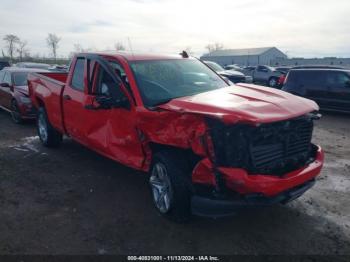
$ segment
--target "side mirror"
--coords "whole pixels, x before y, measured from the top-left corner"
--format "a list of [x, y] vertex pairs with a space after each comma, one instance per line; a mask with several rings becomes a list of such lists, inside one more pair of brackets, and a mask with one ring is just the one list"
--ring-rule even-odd
[[109, 96], [106, 96], [100, 95], [95, 97], [94, 102], [90, 105], [86, 105], [85, 108], [91, 110], [106, 110], [114, 108], [125, 108], [129, 109], [130, 106], [129, 101], [126, 97], [123, 97], [119, 99], [115, 99]]
[[11, 88], [11, 86], [7, 83], [1, 83], [0, 86], [2, 87]]

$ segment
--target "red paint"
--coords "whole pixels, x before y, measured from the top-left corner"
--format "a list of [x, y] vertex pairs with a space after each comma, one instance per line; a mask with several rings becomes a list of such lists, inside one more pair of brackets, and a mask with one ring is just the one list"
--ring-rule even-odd
[[[193, 170], [192, 181], [196, 183], [214, 185], [213, 166], [209, 150], [203, 144], [203, 139], [206, 139], [207, 127], [204, 117], [218, 118], [227, 124], [243, 123], [256, 125], [294, 118], [319, 109], [317, 105], [312, 101], [274, 89], [247, 84], [241, 84], [188, 97], [178, 98], [160, 106], [155, 110], [150, 110], [144, 107], [138, 87], [128, 61], [162, 59], [185, 59], [178, 56], [162, 56], [100, 53], [101, 57], [118, 62], [124, 69], [130, 84], [130, 88], [133, 98], [124, 84], [120, 87], [130, 101], [130, 109], [118, 108], [107, 110], [89, 110], [84, 107], [93, 103], [94, 97], [88, 89], [87, 66], [85, 66], [84, 80], [85, 86], [84, 91], [77, 91], [71, 87], [72, 71], [67, 75], [39, 74], [31, 74], [29, 78], [31, 93], [31, 99], [36, 107], [45, 106], [50, 122], [56, 129], [88, 147], [107, 157], [139, 170], [148, 171], [152, 158], [152, 144], [162, 145], [190, 150], [202, 159]], [[227, 187], [242, 194], [255, 193], [262, 193], [268, 196], [274, 195], [298, 185], [317, 176], [321, 169], [323, 161], [323, 151], [319, 149], [316, 161], [305, 167], [290, 173], [281, 178], [275, 176], [257, 175], [249, 175], [245, 170], [239, 169], [217, 167], [224, 176]], [[72, 62], [71, 70], [73, 70], [76, 61], [76, 57]], [[64, 100], [68, 95], [71, 100]]]

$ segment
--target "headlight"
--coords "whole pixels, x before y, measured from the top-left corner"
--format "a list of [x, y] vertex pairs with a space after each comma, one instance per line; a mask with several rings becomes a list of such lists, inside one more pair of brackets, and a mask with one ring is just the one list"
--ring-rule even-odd
[[20, 96], [19, 98], [22, 103], [26, 104], [30, 104], [31, 102], [30, 98], [28, 97]]

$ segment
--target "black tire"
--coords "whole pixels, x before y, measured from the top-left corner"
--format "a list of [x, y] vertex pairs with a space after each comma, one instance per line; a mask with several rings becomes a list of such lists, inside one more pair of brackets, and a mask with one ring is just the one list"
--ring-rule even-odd
[[268, 81], [268, 86], [272, 88], [276, 88], [278, 85], [278, 78], [274, 77], [271, 77]]
[[43, 145], [47, 147], [57, 147], [61, 144], [62, 140], [62, 134], [53, 128], [48, 119], [46, 111], [44, 107], [40, 107], [37, 112], [37, 131], [40, 139]]
[[18, 124], [22, 124], [24, 122], [21, 116], [21, 114], [19, 110], [17, 102], [14, 100], [12, 100], [11, 105], [11, 116], [14, 123]]
[[[184, 161], [184, 157], [171, 150], [166, 150], [155, 154], [153, 158], [152, 165], [150, 171], [150, 186], [154, 205], [160, 214], [169, 219], [176, 222], [180, 223], [184, 223], [189, 221], [191, 217], [191, 196], [192, 196], [190, 172], [186, 162]], [[161, 210], [157, 204], [156, 196], [157, 190], [152, 184], [152, 177], [154, 177], [154, 173], [157, 168], [159, 164], [166, 168], [166, 174], [168, 178], [170, 191], [169, 196], [170, 201], [168, 209]]]

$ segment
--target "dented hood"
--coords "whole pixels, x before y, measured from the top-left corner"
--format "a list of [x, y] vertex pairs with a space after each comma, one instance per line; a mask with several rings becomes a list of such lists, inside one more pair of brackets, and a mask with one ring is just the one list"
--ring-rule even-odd
[[211, 91], [187, 97], [173, 99], [169, 102], [158, 107], [166, 110], [175, 111], [182, 113], [190, 113], [199, 114], [220, 119], [226, 123], [234, 123], [241, 122], [254, 124], [275, 122], [297, 117], [319, 109], [318, 105], [313, 101], [300, 97], [275, 89], [255, 85], [245, 84], [241, 84]]

